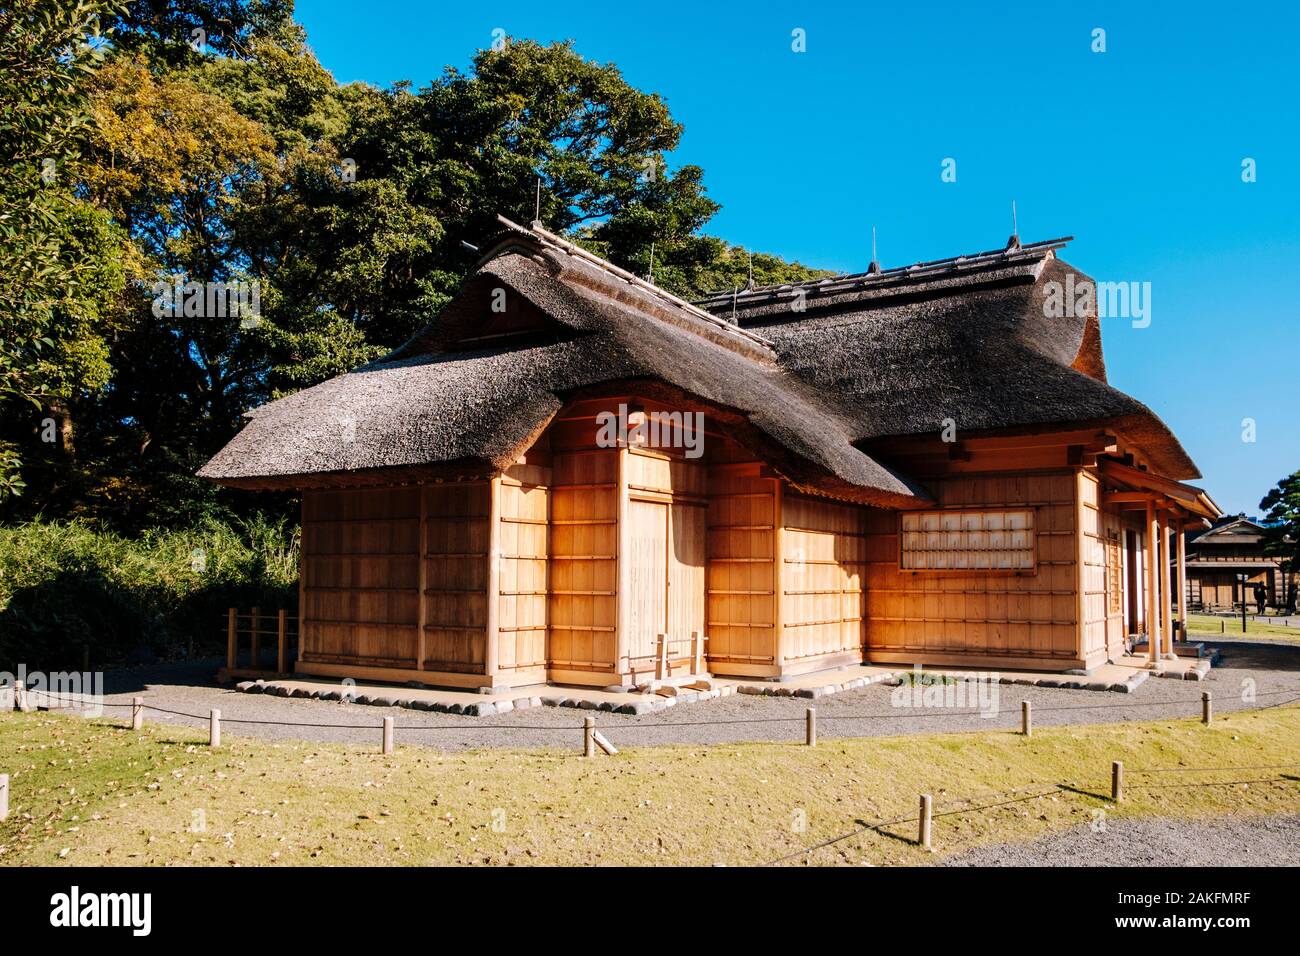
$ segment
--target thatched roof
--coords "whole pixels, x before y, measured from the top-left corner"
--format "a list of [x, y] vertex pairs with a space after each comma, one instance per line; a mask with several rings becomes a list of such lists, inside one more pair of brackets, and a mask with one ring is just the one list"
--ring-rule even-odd
[[[531, 445], [566, 400], [636, 385], [638, 391], [702, 405], [735, 438], [801, 489], [899, 508], [925, 500], [923, 490], [873, 457], [866, 446], [876, 437], [937, 431], [943, 418], [953, 417], [963, 433], [1017, 426], [1122, 422], [1132, 440], [1151, 442], [1151, 456], [1173, 477], [1189, 477], [1195, 469], [1164, 426], [1145, 407], [1105, 384], [1095, 320], [1045, 320], [1040, 309], [1043, 278], [1067, 268], [1052, 258], [1058, 242], [912, 268], [712, 297], [697, 306], [684, 302], [536, 227], [529, 230], [507, 223], [457, 296], [431, 324], [389, 356], [248, 413], [247, 425], [199, 474], [239, 488], [293, 488], [391, 482], [395, 475], [453, 479], [497, 473]], [[788, 304], [801, 287], [807, 310], [793, 313]]]
[[763, 289], [717, 293], [698, 304], [770, 340], [782, 366], [834, 397], [858, 445], [869, 449], [880, 439], [940, 433], [946, 418], [955, 421], [959, 437], [1009, 431], [1021, 432], [1096, 426], [1116, 431], [1143, 450], [1162, 474], [1179, 479], [1200, 477], [1196, 467], [1169, 430], [1148, 407], [1107, 384], [1096, 313], [1050, 317], [1046, 302], [1050, 283], [1078, 285], [1092, 280], [1055, 257], [1067, 240], [1053, 240], [914, 266]]

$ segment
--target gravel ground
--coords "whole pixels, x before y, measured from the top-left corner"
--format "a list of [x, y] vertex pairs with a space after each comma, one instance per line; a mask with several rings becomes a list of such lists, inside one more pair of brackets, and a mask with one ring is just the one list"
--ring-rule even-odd
[[[397, 744], [420, 744], [452, 750], [482, 747], [581, 747], [581, 720], [591, 712], [571, 708], [537, 707], [493, 717], [467, 717], [404, 709], [244, 694], [212, 683], [218, 660], [107, 672], [105, 689], [107, 703], [125, 704], [138, 693], [153, 707], [202, 716], [199, 720], [146, 710], [146, 721], [206, 727], [208, 710], [221, 709], [225, 735], [379, 745], [382, 716], [395, 717]], [[1033, 702], [1035, 726], [1116, 722], [1199, 716], [1202, 690], [1212, 690], [1216, 713], [1300, 699], [1300, 646], [1215, 641], [1222, 652], [1221, 662], [1203, 682], [1150, 678], [1132, 694], [1000, 685], [997, 717], [983, 717], [977, 709], [892, 707], [889, 687], [874, 685], [816, 700], [819, 737], [896, 735], [914, 733], [1017, 728], [1021, 699]], [[803, 739], [806, 700], [733, 694], [727, 698], [682, 705], [644, 716], [595, 713], [597, 726], [617, 747], [670, 743], [694, 744]], [[1240, 693], [1250, 680], [1259, 696], [1256, 704], [1243, 703]], [[116, 721], [130, 719], [126, 707], [109, 707], [104, 713]], [[292, 722], [311, 726], [280, 726], [275, 722]]]
[[1032, 842], [994, 845], [956, 855], [942, 862], [947, 866], [1282, 866], [1300, 865], [1300, 816], [1271, 817], [1200, 821], [1158, 819], [1112, 821], [1103, 832], [1095, 832], [1085, 824]]

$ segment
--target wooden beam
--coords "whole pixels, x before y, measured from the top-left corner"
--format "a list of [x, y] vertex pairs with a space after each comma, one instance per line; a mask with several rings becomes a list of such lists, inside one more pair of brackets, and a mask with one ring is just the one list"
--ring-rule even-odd
[[1160, 577], [1162, 654], [1173, 656], [1172, 635], [1171, 555], [1170, 528], [1167, 513], [1163, 511], [1156, 513], [1160, 531]]
[[423, 670], [426, 656], [426, 629], [428, 622], [428, 565], [427, 554], [428, 513], [426, 484], [420, 481], [417, 485], [419, 505], [417, 553], [418, 559], [418, 584], [419, 590], [417, 614], [418, 627], [417, 632], [416, 670]]

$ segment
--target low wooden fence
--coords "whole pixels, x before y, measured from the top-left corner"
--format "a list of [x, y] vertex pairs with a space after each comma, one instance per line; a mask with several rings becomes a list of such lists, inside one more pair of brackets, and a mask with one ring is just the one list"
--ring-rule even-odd
[[[273, 612], [264, 612], [255, 606], [247, 613], [240, 613], [238, 608], [228, 608], [226, 620], [227, 646], [226, 674], [233, 677], [260, 676], [289, 673], [289, 666], [296, 656], [297, 634], [297, 616], [291, 616], [284, 608]], [[262, 661], [268, 645], [263, 640], [274, 641], [275, 667], [264, 667]], [[240, 655], [242, 647], [248, 648], [248, 667], [241, 666]]]

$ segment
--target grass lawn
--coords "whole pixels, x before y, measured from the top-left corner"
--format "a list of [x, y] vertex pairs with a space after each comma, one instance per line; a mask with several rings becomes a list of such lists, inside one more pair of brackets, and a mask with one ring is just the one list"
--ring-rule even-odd
[[[1240, 616], [1229, 618], [1210, 615], [1188, 614], [1188, 635], [1211, 637], [1242, 635]], [[1300, 627], [1268, 623], [1261, 621], [1247, 620], [1246, 636], [1280, 639], [1300, 643]]]
[[[109, 721], [39, 713], [0, 713], [0, 770], [11, 774], [11, 818], [0, 826], [0, 864], [164, 865], [405, 864], [758, 864], [879, 820], [915, 816], [918, 792], [935, 795], [935, 850], [943, 854], [992, 842], [1033, 838], [1107, 814], [1187, 817], [1300, 812], [1300, 769], [1140, 775], [1140, 769], [1300, 765], [1300, 706], [1220, 716], [1208, 728], [1193, 720], [1037, 729], [1031, 739], [1006, 731], [849, 740], [823, 739], [816, 748], [772, 743], [634, 748], [589, 760], [563, 750], [443, 752], [403, 745], [391, 756], [346, 747], [228, 737], [217, 752], [206, 747], [206, 733], [153, 724], [137, 735]], [[911, 844], [917, 826], [910, 822], [861, 835], [807, 855], [808, 863], [921, 864], [935, 858]], [[1106, 800], [1112, 759], [1124, 760], [1129, 790], [1121, 805]], [[993, 808], [943, 817], [948, 810], [1025, 798]], [[1231, 785], [1140, 789], [1140, 784], [1230, 783]], [[1057, 784], [1084, 791], [1052, 792]]]

